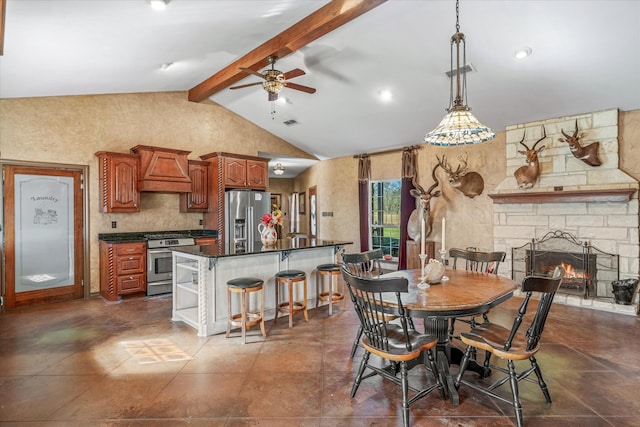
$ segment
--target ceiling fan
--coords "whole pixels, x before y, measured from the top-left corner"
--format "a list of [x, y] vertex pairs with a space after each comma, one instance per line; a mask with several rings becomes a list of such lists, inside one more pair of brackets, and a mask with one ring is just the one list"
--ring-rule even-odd
[[261, 85], [268, 93], [268, 97], [269, 101], [274, 101], [278, 99], [278, 93], [285, 87], [301, 91], [312, 94], [316, 92], [316, 89], [306, 86], [290, 82], [287, 80], [306, 74], [303, 70], [297, 68], [285, 73], [275, 69], [275, 63], [277, 58], [273, 56], [269, 56], [269, 60], [271, 64], [271, 69], [267, 69], [261, 73], [247, 68], [241, 68], [239, 69], [245, 72], [257, 76], [265, 80], [264, 81], [231, 87], [228, 89], [238, 89], [257, 85]]

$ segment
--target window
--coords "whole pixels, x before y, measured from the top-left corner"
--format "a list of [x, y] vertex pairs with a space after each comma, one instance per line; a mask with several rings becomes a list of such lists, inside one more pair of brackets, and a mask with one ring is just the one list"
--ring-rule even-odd
[[399, 254], [400, 226], [400, 222], [401, 180], [393, 180], [391, 181], [372, 181], [371, 186], [371, 225], [372, 249], [382, 248], [384, 254], [397, 258]]

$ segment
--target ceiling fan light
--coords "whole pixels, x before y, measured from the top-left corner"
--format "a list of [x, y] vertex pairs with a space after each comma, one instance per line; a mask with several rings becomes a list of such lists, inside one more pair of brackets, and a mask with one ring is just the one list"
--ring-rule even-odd
[[280, 175], [284, 174], [285, 170], [284, 166], [280, 163], [278, 163], [274, 166], [273, 170], [276, 175]]

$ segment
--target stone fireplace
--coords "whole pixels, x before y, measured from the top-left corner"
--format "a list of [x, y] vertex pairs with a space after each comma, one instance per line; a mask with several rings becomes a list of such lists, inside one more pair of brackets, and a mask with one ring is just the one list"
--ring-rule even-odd
[[[569, 261], [573, 258], [584, 261], [587, 271], [579, 272], [582, 276], [567, 281], [556, 297], [557, 302], [631, 314], [638, 313], [638, 295], [631, 306], [613, 304], [612, 280], [638, 278], [640, 245], [638, 195], [639, 182], [618, 168], [618, 109], [608, 110], [509, 126], [506, 131], [507, 176], [490, 195], [494, 203], [494, 249], [507, 252], [507, 260], [501, 273], [521, 282], [520, 275], [526, 273], [525, 263], [537, 260], [541, 263]], [[548, 137], [540, 142], [545, 148], [539, 155], [541, 170], [540, 178], [533, 188], [519, 190], [513, 172], [524, 163], [524, 156], [517, 151], [524, 149], [518, 144], [526, 131], [524, 143], [530, 147], [543, 136], [542, 125]], [[544, 258], [554, 255], [534, 254], [530, 246], [532, 241], [541, 240], [549, 233], [566, 232], [583, 246], [597, 249], [588, 253], [580, 245], [575, 249], [565, 248], [554, 252], [565, 253], [566, 260], [549, 261]], [[583, 146], [600, 140], [599, 155], [602, 162], [601, 166], [589, 166], [573, 156], [566, 143], [559, 140], [562, 130], [570, 135], [574, 132], [576, 119]], [[599, 253], [611, 255], [611, 261], [602, 261], [606, 264], [615, 263], [615, 267], [594, 270], [599, 264]], [[545, 269], [541, 264], [535, 268]], [[525, 248], [517, 253], [516, 248]]]

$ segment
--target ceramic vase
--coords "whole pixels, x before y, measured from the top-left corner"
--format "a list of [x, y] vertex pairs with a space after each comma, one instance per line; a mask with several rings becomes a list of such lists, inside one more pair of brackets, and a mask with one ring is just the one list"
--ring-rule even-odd
[[441, 282], [445, 272], [445, 268], [443, 264], [437, 260], [431, 258], [425, 267], [424, 272], [425, 282], [432, 284], [440, 283]]
[[260, 234], [262, 244], [265, 246], [270, 246], [276, 244], [277, 240], [277, 233], [273, 225], [266, 226], [261, 222], [258, 226], [258, 230]]

